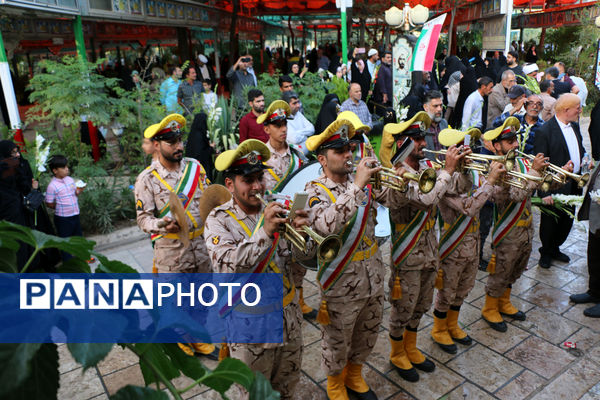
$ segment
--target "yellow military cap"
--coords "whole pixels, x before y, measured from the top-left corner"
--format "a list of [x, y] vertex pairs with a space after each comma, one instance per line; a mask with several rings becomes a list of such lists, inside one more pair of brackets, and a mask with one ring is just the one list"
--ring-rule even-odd
[[465, 131], [455, 130], [457, 129], [446, 128], [441, 131], [438, 135], [438, 140], [440, 144], [447, 147], [460, 144], [464, 141], [464, 137], [468, 134], [471, 138], [471, 143], [478, 140], [481, 136], [481, 131], [477, 128], [472, 128]]
[[355, 133], [354, 127], [351, 121], [344, 119], [339, 119], [332, 122], [321, 134], [312, 136], [307, 139], [305, 144], [308, 150], [314, 152], [320, 148], [324, 149], [329, 148], [338, 148], [348, 144], [349, 143], [349, 139], [353, 137]]
[[495, 129], [487, 131], [483, 136], [484, 140], [493, 141], [508, 139], [512, 137], [516, 136], [517, 132], [520, 128], [520, 122], [516, 117], [510, 116], [504, 122], [501, 126]]
[[256, 120], [258, 124], [268, 124], [277, 120], [281, 120], [286, 119], [291, 115], [291, 109], [288, 103], [282, 100], [276, 100], [270, 104], [265, 113], [261, 114]]
[[371, 128], [367, 125], [363, 124], [359, 117], [355, 113], [351, 111], [344, 111], [337, 115], [336, 120], [343, 120], [341, 119], [347, 120], [351, 122], [356, 132], [362, 131], [364, 133], [370, 132]]
[[150, 126], [144, 131], [144, 137], [149, 139], [160, 140], [168, 140], [177, 136], [181, 135], [181, 130], [186, 124], [186, 120], [182, 115], [178, 114], [170, 114], [161, 120], [161, 122]]
[[235, 149], [225, 151], [218, 156], [215, 161], [215, 168], [219, 171], [226, 171], [238, 174], [245, 175], [265, 169], [270, 168], [264, 164], [270, 157], [270, 152], [266, 145], [259, 140], [253, 139], [248, 139], [243, 142]]
[[383, 166], [390, 168], [392, 167], [391, 160], [395, 147], [396, 141], [398, 136], [418, 137], [423, 137], [432, 122], [429, 116], [426, 112], [422, 111], [417, 113], [410, 119], [406, 121], [398, 123], [389, 123], [384, 126], [382, 137], [382, 141], [380, 147], [379, 158]]

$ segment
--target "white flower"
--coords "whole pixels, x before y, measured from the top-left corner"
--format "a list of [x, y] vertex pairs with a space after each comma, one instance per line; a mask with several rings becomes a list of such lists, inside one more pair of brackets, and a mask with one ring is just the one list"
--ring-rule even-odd
[[50, 150], [50, 142], [46, 143], [46, 145], [41, 147], [45, 140], [42, 135], [36, 132], [36, 144], [35, 163], [35, 167], [36, 171], [35, 178], [37, 179], [41, 173], [46, 171], [46, 164], [49, 156]]
[[552, 197], [554, 201], [556, 201], [565, 205], [574, 206], [578, 206], [582, 204], [583, 200], [583, 196], [572, 195], [554, 194], [553, 193]]

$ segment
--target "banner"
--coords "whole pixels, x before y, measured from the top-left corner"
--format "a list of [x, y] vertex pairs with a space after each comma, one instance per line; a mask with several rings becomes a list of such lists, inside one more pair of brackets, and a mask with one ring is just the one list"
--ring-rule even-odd
[[[32, 274], [0, 274], [0, 290], [3, 294], [0, 300], [0, 343], [167, 343], [188, 342], [219, 343], [225, 340], [231, 343], [281, 343], [283, 335], [283, 314], [282, 309], [283, 287], [281, 274], [186, 274], [182, 273], [164, 274]], [[228, 309], [227, 315], [221, 314], [222, 309]]]
[[441, 30], [446, 17], [446, 13], [425, 23], [415, 47], [411, 62], [410, 71], [432, 71], [437, 45]]

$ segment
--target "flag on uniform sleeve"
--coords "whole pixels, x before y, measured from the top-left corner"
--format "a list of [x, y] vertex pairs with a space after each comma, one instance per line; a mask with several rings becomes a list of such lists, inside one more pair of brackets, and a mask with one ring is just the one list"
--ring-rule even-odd
[[410, 71], [431, 71], [433, 66], [433, 62], [435, 58], [436, 49], [441, 30], [446, 17], [446, 13], [425, 23], [417, 42], [414, 48], [413, 55], [411, 59]]

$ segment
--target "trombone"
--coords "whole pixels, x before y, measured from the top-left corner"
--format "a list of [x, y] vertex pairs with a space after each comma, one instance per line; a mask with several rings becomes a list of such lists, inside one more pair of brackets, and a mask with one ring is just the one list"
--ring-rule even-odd
[[[570, 172], [553, 164], [550, 163], [545, 167], [544, 171], [549, 170], [548, 174], [552, 177], [555, 182], [562, 184], [566, 184], [568, 178], [573, 179], [577, 184], [578, 188], [582, 188], [586, 185], [590, 178], [590, 174], [587, 173], [580, 175]], [[519, 155], [532, 161], [535, 157], [532, 155], [524, 153], [519, 150]]]
[[[505, 165], [508, 171], [512, 170], [515, 164], [516, 154], [514, 150], [510, 150], [507, 154], [503, 156], [472, 153], [464, 157], [464, 159], [459, 168], [463, 173], [465, 169], [470, 170], [474, 170], [483, 173], [488, 173], [491, 162], [496, 161]], [[435, 151], [427, 149], [423, 149], [423, 151], [437, 155], [446, 155], [447, 151], [446, 149]], [[443, 161], [436, 159], [437, 164], [445, 165]], [[470, 161], [472, 162], [465, 162]]]
[[[397, 191], [405, 192], [408, 188], [406, 180], [411, 180], [417, 182], [420, 191], [425, 194], [430, 192], [434, 188], [437, 177], [435, 170], [432, 168], [427, 168], [419, 174], [417, 174], [406, 172], [399, 176], [394, 169], [376, 165], [382, 169], [376, 175], [371, 178], [371, 183], [374, 189], [379, 189], [383, 186]], [[358, 166], [358, 162], [352, 164], [355, 168]]]
[[[317, 253], [319, 264], [329, 262], [336, 258], [342, 246], [342, 242], [339, 235], [330, 235], [326, 237], [323, 237], [307, 226], [303, 226], [302, 231], [307, 234], [318, 244]], [[306, 251], [306, 241], [304, 238], [299, 232], [295, 230], [291, 224], [285, 222], [284, 238], [301, 251]], [[266, 207], [269, 203], [259, 194], [254, 194]]]

